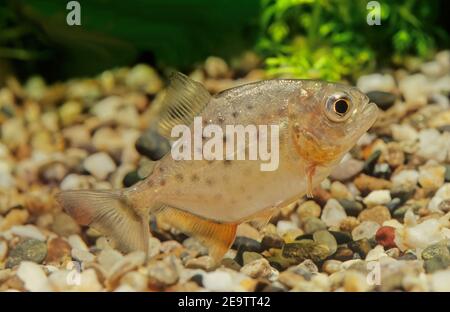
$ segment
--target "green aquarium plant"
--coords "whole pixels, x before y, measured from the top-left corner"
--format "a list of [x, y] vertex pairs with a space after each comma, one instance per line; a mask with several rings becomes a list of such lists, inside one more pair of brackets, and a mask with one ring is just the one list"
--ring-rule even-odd
[[373, 69], [381, 60], [396, 61], [402, 60], [404, 56], [412, 54], [424, 58], [428, 57], [436, 47], [437, 39], [445, 39], [446, 35], [436, 24], [440, 1], [393, 0], [389, 1], [380, 1], [380, 25], [368, 25], [367, 16], [371, 11], [367, 7], [368, 0], [262, 0], [263, 10], [261, 17], [261, 36], [257, 48], [266, 58], [266, 67], [269, 75], [305, 78], [321, 78], [335, 81], [356, 76]]

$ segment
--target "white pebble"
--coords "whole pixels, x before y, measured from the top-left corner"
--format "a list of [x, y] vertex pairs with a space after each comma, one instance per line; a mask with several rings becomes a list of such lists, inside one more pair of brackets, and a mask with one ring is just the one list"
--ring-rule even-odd
[[103, 180], [111, 173], [116, 169], [116, 165], [112, 159], [107, 153], [103, 152], [99, 152], [91, 155], [83, 161], [83, 165], [86, 170], [98, 179]]
[[33, 225], [17, 225], [10, 228], [12, 229], [9, 230], [11, 234], [21, 237], [25, 237], [34, 239], [42, 241], [45, 241], [46, 239], [45, 235], [35, 226]]
[[213, 291], [228, 291], [232, 288], [233, 284], [233, 281], [231, 276], [229, 273], [221, 271], [216, 271], [205, 274], [203, 277], [203, 284], [206, 289]]
[[434, 273], [430, 276], [430, 282], [432, 290], [432, 291], [439, 292], [450, 292], [450, 270], [447, 270], [443, 271], [438, 271]]
[[397, 187], [402, 187], [406, 189], [410, 189], [414, 188], [417, 184], [419, 176], [419, 173], [415, 170], [403, 170], [398, 173], [394, 175], [391, 179], [394, 188]]
[[381, 91], [390, 92], [394, 90], [396, 86], [394, 78], [388, 74], [383, 75], [383, 74], [376, 73], [374, 74], [366, 75], [359, 77], [357, 82], [357, 86], [360, 90], [364, 92], [375, 91]]
[[363, 200], [364, 204], [369, 207], [386, 204], [390, 202], [391, 200], [391, 196], [389, 190], [375, 190], [368, 194]]
[[8, 245], [6, 241], [0, 239], [0, 262], [1, 262], [5, 259], [8, 252]]
[[407, 76], [401, 80], [399, 84], [399, 88], [403, 94], [406, 101], [407, 102], [426, 104], [428, 95], [432, 91], [429, 85], [428, 80], [425, 75], [421, 74], [415, 74], [413, 75]]
[[37, 264], [33, 262], [26, 261], [22, 261], [17, 271], [17, 275], [24, 283], [26, 289], [33, 292], [47, 292], [51, 290], [47, 277], [42, 268]]
[[446, 132], [441, 135], [438, 130], [431, 128], [422, 130], [419, 134], [419, 146], [417, 154], [427, 159], [433, 159], [439, 162], [444, 162], [446, 159], [450, 150], [450, 133]]
[[11, 174], [11, 169], [9, 165], [5, 162], [1, 160], [0, 161], [0, 188], [4, 188], [7, 189], [13, 187], [15, 183], [14, 184], [14, 179], [12, 175]]
[[71, 250], [71, 254], [73, 258], [81, 262], [90, 262], [94, 261], [95, 257], [93, 254], [88, 251], [77, 249], [75, 248]]
[[336, 199], [332, 198], [328, 200], [323, 209], [321, 217], [321, 220], [324, 221], [327, 226], [339, 226], [340, 222], [347, 217], [345, 210], [339, 203]]
[[75, 235], [70, 235], [68, 238], [68, 242], [72, 249], [77, 249], [86, 251], [90, 251], [89, 250], [86, 244], [81, 238], [79, 235], [73, 234]]
[[352, 237], [354, 241], [355, 241], [366, 238], [367, 239], [374, 237], [377, 231], [380, 227], [381, 226], [377, 223], [372, 221], [364, 221], [359, 225], [352, 230]]
[[277, 232], [281, 235], [283, 235], [290, 230], [297, 229], [298, 229], [298, 226], [294, 223], [290, 221], [284, 220], [279, 220], [277, 224]]
[[391, 127], [393, 137], [395, 141], [400, 141], [413, 142], [417, 140], [418, 138], [418, 134], [417, 130], [410, 125], [408, 124], [392, 124]]
[[377, 245], [376, 247], [369, 251], [367, 255], [366, 256], [365, 261], [378, 261], [379, 259], [383, 257], [387, 257], [387, 255], [384, 250], [384, 247], [380, 245]]
[[443, 200], [450, 199], [450, 183], [446, 183], [440, 187], [435, 194], [431, 200], [428, 205], [428, 209], [431, 211], [435, 212], [439, 212], [439, 205]]

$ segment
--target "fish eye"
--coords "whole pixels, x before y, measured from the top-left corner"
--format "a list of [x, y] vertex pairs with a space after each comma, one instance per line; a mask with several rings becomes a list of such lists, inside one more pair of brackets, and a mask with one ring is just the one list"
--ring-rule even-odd
[[351, 116], [350, 112], [352, 108], [352, 103], [350, 99], [345, 95], [339, 94], [337, 95], [332, 95], [327, 99], [325, 111], [327, 116], [331, 121], [338, 122], [342, 122], [346, 120]]

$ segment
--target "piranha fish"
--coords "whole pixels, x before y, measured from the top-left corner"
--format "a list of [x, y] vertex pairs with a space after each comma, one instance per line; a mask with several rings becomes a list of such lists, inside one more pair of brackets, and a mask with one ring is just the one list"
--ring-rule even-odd
[[160, 160], [147, 178], [128, 188], [117, 190], [70, 190], [57, 193], [57, 201], [79, 224], [93, 227], [116, 242], [118, 248], [126, 252], [136, 250], [147, 251], [150, 232], [149, 227], [150, 215], [160, 216], [182, 232], [197, 238], [208, 247], [210, 255], [218, 262], [230, 247], [235, 238], [237, 226], [242, 223], [252, 221], [258, 226], [265, 225], [278, 208], [285, 206], [306, 194], [311, 197], [313, 189], [326, 177], [358, 140], [375, 122], [378, 112], [376, 105], [370, 102], [367, 96], [354, 87], [321, 81], [286, 79], [267, 80], [236, 87], [211, 96], [204, 86], [180, 73], [173, 75], [167, 90], [159, 127], [160, 133], [170, 139], [170, 131], [176, 124], [183, 124], [193, 128], [194, 117], [201, 116], [204, 124], [231, 125], [279, 125], [279, 164], [275, 171], [260, 171], [261, 160], [175, 160], [169, 152]]

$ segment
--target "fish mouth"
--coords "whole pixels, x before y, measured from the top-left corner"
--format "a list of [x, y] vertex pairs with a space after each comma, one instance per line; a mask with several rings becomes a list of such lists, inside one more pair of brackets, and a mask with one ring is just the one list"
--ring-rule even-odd
[[379, 110], [378, 106], [374, 103], [367, 100], [367, 101], [363, 107], [362, 112], [362, 119], [361, 117], [362, 123], [360, 124], [364, 125], [365, 131], [366, 131], [372, 127], [376, 120], [379, 114]]

